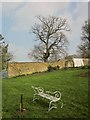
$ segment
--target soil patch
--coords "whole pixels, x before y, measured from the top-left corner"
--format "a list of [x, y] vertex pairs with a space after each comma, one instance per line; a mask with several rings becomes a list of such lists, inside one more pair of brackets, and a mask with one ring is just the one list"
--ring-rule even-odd
[[89, 71], [85, 73], [82, 73], [78, 76], [85, 77], [90, 77], [90, 71]]

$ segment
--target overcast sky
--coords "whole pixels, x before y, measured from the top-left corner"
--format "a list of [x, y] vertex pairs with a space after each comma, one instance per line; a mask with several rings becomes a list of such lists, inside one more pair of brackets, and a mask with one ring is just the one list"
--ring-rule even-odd
[[[67, 35], [67, 36], [69, 43], [68, 53], [71, 54], [75, 54], [77, 50], [77, 46], [81, 43], [80, 37], [81, 35], [81, 28], [85, 21], [86, 20], [88, 19], [88, 2], [81, 2], [84, 1], [89, 1], [87, 0], [82, 0], [80, 3], [80, 0], [64, 0], [61, 2], [63, 0], [32, 0], [34, 2], [29, 2], [30, 0], [6, 0], [2, 0], [2, 8], [0, 14], [0, 26], [3, 26], [1, 27], [0, 28], [0, 33], [2, 33], [5, 38], [6, 43], [9, 43], [9, 52], [11, 52], [14, 56], [14, 57], [13, 61], [17, 61], [21, 62], [26, 61], [31, 61], [31, 59], [29, 59], [27, 54], [28, 54], [35, 44], [37, 44], [34, 40], [35, 38], [31, 31], [31, 26], [32, 28], [33, 24], [38, 22], [36, 16], [39, 15], [47, 16], [50, 15], [59, 16], [67, 19], [70, 26], [71, 30]], [[45, 2], [45, 1], [49, 1], [50, 2]], [[0, 7], [1, 9], [1, 5], [0, 3]], [[10, 2], [11, 1], [13, 2]], [[39, 2], [36, 2], [37, 1]]]

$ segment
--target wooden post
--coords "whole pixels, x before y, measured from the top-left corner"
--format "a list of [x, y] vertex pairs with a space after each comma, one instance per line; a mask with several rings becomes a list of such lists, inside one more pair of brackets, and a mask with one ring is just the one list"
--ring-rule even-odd
[[21, 93], [20, 105], [20, 112], [24, 111], [23, 110], [23, 103], [22, 99], [23, 97]]
[[26, 111], [27, 110], [23, 108], [23, 95], [21, 93], [20, 105], [20, 112]]

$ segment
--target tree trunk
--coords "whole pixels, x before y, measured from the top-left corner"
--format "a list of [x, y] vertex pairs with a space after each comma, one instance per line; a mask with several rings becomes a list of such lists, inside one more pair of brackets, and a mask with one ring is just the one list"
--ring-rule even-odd
[[49, 59], [50, 53], [48, 52], [43, 54], [45, 55], [43, 56], [44, 58], [44, 62], [48, 62], [48, 57]]

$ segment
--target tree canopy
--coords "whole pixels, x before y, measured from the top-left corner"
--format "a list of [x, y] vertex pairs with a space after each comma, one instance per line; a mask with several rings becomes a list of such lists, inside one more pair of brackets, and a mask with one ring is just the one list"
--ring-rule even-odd
[[90, 58], [90, 21], [85, 21], [84, 25], [82, 27], [82, 33], [81, 38], [82, 42], [81, 40], [81, 45], [78, 46], [78, 51], [81, 57], [86, 58]]
[[31, 53], [29, 53], [29, 56], [34, 58], [37, 61], [42, 61], [47, 62], [51, 60], [57, 60], [61, 58], [61, 56], [65, 56], [67, 54], [66, 49], [68, 41], [64, 32], [65, 31], [70, 31], [70, 29], [66, 19], [60, 18], [62, 17], [48, 16], [49, 17], [38, 16], [37, 19], [38, 19], [40, 23], [35, 23], [33, 27], [32, 26], [32, 31], [35, 35], [36, 36], [36, 40], [39, 41], [39, 44], [34, 46], [34, 47]]
[[12, 54], [8, 52], [8, 44], [5, 43], [4, 38], [0, 33], [0, 70], [3, 69], [7, 69], [7, 62], [10, 61], [13, 57], [13, 55]]

